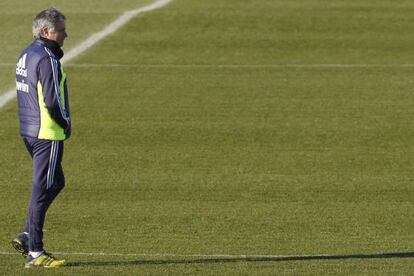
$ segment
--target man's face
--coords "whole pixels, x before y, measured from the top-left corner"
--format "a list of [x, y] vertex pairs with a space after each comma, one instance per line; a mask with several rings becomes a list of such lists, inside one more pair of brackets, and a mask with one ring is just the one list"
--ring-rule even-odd
[[62, 47], [67, 36], [66, 29], [65, 21], [61, 21], [57, 23], [54, 29], [55, 30], [50, 30], [47, 28], [46, 28], [42, 30], [43, 34], [44, 37], [50, 40], [56, 41], [61, 47]]

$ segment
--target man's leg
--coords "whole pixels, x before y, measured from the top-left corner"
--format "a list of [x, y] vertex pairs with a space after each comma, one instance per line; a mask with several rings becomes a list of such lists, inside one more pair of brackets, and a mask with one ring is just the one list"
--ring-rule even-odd
[[63, 153], [63, 141], [49, 141], [33, 139], [31, 140], [33, 151], [33, 174], [32, 193], [29, 208], [29, 214], [25, 229], [25, 232], [29, 232], [29, 251], [38, 252], [43, 251], [43, 228], [47, 210], [53, 201], [65, 185], [64, 180], [63, 171], [61, 166], [61, 162]]
[[59, 260], [43, 250], [43, 229], [46, 213], [51, 204], [63, 188], [65, 184], [65, 180], [61, 164], [63, 153], [63, 141], [47, 141], [29, 138], [25, 138], [24, 141], [29, 152], [33, 160], [33, 174], [32, 193], [29, 208], [29, 212], [23, 232], [18, 235], [12, 242], [13, 247], [25, 257], [27, 256], [25, 267], [58, 267], [65, 264], [65, 260]]
[[[65, 185], [65, 181], [61, 164], [63, 153], [63, 141], [41, 141], [34, 151], [33, 158], [34, 175], [33, 180], [33, 185], [31, 201], [29, 211], [29, 253], [26, 259], [25, 268], [44, 267], [59, 267], [65, 265], [65, 260], [56, 259], [53, 255], [43, 250], [43, 227], [47, 210], [50, 206], [56, 197]], [[47, 166], [43, 164], [48, 163]], [[45, 168], [47, 167], [47, 173]]]
[[[55, 175], [55, 183], [51, 188], [47, 195], [45, 202], [47, 203], [47, 209], [65, 186], [65, 180], [62, 167], [61, 164], [58, 164]], [[30, 216], [28, 215], [25, 225], [23, 229], [22, 233], [29, 233], [29, 220]], [[31, 205], [32, 205], [30, 201], [29, 206], [29, 214], [30, 212]]]

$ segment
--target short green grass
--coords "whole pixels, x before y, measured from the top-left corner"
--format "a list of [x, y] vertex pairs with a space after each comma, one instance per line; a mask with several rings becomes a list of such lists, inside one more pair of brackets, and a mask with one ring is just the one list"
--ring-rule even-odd
[[[310, 1], [254, 0], [204, 1], [176, 0], [167, 7], [136, 18], [119, 31], [66, 65], [69, 79], [73, 120], [73, 137], [66, 143], [64, 164], [68, 185], [50, 210], [45, 227], [45, 247], [68, 259], [69, 267], [58, 270], [58, 274], [121, 275], [378, 275], [408, 275], [414, 268], [413, 255], [378, 258], [380, 253], [413, 253], [413, 123], [413, 68], [400, 65], [413, 63], [411, 34], [414, 4], [409, 1]], [[13, 252], [7, 243], [22, 228], [29, 196], [31, 168], [29, 158], [19, 137], [15, 101], [0, 110], [1, 146], [0, 195], [0, 252]], [[69, 4], [62, 1], [55, 5], [67, 12], [70, 35], [65, 50], [69, 49], [127, 9], [145, 4], [151, 1], [123, 1], [114, 9], [105, 1], [79, 9], [74, 0]], [[31, 13], [48, 3], [4, 1], [0, 8], [9, 18], [7, 31], [12, 39], [0, 42], [6, 48], [0, 55], [1, 88], [6, 91], [13, 83], [12, 67], [19, 50], [30, 40], [24, 37], [30, 29], [21, 25], [20, 16], [30, 24]], [[211, 255], [229, 255], [346, 256], [341, 259], [286, 260], [280, 259], [253, 261]], [[16, 255], [0, 255], [0, 271], [10, 275], [23, 273], [23, 259]], [[106, 252], [126, 255], [100, 256], [71, 255], [77, 252]], [[366, 66], [332, 67], [318, 64], [361, 64]], [[345, 258], [359, 253], [367, 257]], [[9, 14], [3, 11], [3, 6], [15, 12]]]

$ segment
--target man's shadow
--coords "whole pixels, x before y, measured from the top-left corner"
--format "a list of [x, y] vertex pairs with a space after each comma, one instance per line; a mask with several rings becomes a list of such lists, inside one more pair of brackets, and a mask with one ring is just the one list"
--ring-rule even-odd
[[330, 260], [364, 259], [382, 259], [405, 258], [414, 258], [414, 252], [398, 252], [396, 253], [387, 253], [365, 254], [337, 255], [314, 255], [292, 256], [251, 256], [229, 257], [203, 258], [188, 258], [166, 259], [140, 260], [120, 261], [102, 261], [80, 262], [76, 262], [68, 263], [67, 266], [71, 267], [94, 266], [118, 266], [141, 265], [157, 265], [180, 264], [200, 264], [223, 263], [236, 263], [259, 262], [275, 262], [298, 261], [307, 261]]

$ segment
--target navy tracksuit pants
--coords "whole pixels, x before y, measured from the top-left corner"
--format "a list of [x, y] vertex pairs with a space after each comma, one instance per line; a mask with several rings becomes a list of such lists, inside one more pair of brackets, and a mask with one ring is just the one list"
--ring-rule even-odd
[[33, 161], [33, 167], [32, 190], [27, 220], [23, 232], [29, 232], [29, 251], [43, 251], [43, 228], [47, 210], [53, 201], [65, 185], [65, 180], [61, 164], [63, 153], [63, 141], [40, 140], [35, 138], [24, 137], [23, 139], [27, 149], [31, 156]]

